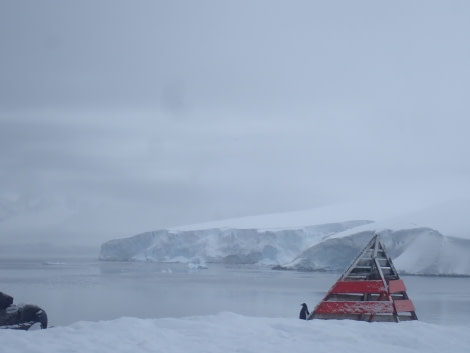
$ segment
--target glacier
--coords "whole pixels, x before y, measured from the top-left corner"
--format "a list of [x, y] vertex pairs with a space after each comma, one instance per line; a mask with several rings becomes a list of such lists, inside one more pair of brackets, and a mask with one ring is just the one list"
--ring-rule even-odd
[[[333, 208], [327, 208], [313, 212], [286, 213], [260, 217], [253, 217], [147, 232], [125, 238], [111, 240], [101, 245], [100, 260], [109, 261], [135, 261], [184, 262], [194, 267], [203, 268], [209, 263], [238, 264], [253, 264], [268, 265], [275, 269], [305, 271], [343, 271], [375, 233], [379, 234], [398, 271], [403, 274], [420, 275], [470, 276], [470, 227], [466, 216], [470, 210], [470, 202], [461, 201], [451, 204], [444, 204], [371, 221], [367, 214], [373, 214], [375, 218], [379, 218], [379, 212], [362, 211], [359, 207], [344, 208], [342, 213]], [[344, 220], [347, 214], [364, 217], [346, 221], [335, 221], [341, 216]], [[309, 219], [314, 222], [325, 220], [330, 222], [308, 224]], [[279, 228], [269, 228], [270, 224]]]
[[352, 228], [367, 224], [371, 222], [366, 220], [357, 220], [316, 225], [295, 229], [281, 229], [275, 230], [220, 228], [193, 230], [161, 230], [142, 233], [131, 237], [111, 240], [101, 245], [100, 254], [100, 260], [115, 261], [136, 261], [183, 262], [200, 264], [209, 263], [242, 264], [281, 264], [290, 261], [301, 252], [329, 236]]
[[[371, 226], [370, 221], [349, 221], [338, 223], [317, 225], [300, 229], [284, 230], [228, 229], [213, 229], [175, 232], [167, 230], [148, 232], [125, 238], [111, 240], [101, 245], [100, 260], [109, 261], [135, 261], [184, 262], [195, 268], [204, 268], [206, 263], [241, 264], [257, 264], [272, 265], [274, 269], [305, 271], [328, 271], [341, 272], [348, 266], [377, 231], [371, 230], [350, 231], [362, 225]], [[403, 274], [426, 275], [470, 275], [470, 239], [445, 236], [431, 228], [421, 227], [417, 228], [394, 230], [386, 229], [379, 232], [383, 242], [398, 271]]]

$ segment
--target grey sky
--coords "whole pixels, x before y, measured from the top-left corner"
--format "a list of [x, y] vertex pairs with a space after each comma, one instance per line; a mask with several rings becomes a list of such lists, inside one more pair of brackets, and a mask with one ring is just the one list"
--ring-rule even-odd
[[5, 241], [51, 241], [98, 244], [105, 240], [170, 226], [264, 213], [289, 211], [360, 199], [402, 198], [404, 203], [421, 199], [426, 202], [470, 195], [468, 153], [470, 66], [470, 3], [464, 1], [185, 1], [1, 1], [0, 10], [0, 236]]

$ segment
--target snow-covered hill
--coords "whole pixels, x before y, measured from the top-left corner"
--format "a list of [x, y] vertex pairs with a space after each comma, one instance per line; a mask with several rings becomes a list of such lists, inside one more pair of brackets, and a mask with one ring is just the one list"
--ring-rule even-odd
[[[144, 233], [132, 237], [108, 241], [102, 245], [100, 256], [101, 260], [115, 260], [119, 261], [142, 260], [172, 262], [211, 263], [256, 263], [274, 265], [279, 269], [334, 271], [343, 271], [375, 233], [379, 233], [396, 267], [401, 273], [433, 275], [470, 275], [470, 221], [467, 216], [470, 211], [470, 202], [458, 201], [425, 208], [409, 208], [403, 213], [377, 208], [366, 208], [353, 205], [312, 210], [223, 221]], [[374, 221], [367, 221], [367, 214], [374, 216]], [[360, 218], [345, 218], [348, 214]], [[343, 219], [357, 219], [348, 221]]]

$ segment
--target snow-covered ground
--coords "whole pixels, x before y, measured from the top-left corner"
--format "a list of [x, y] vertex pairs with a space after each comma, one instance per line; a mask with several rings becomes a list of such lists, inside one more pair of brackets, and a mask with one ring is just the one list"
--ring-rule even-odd
[[53, 353], [64, 352], [111, 353], [148, 352], [181, 353], [185, 352], [198, 353], [243, 352], [247, 353], [306, 352], [344, 353], [342, 352], [401, 353], [415, 352], [438, 353], [446, 352], [461, 353], [468, 352], [470, 345], [469, 326], [443, 326], [416, 321], [399, 323], [371, 323], [351, 321], [321, 320], [306, 321], [295, 319], [249, 317], [227, 312], [216, 315], [184, 318], [150, 319], [122, 318], [110, 321], [92, 322], [78, 322], [68, 326], [27, 332], [4, 330], [0, 331], [1, 353]]

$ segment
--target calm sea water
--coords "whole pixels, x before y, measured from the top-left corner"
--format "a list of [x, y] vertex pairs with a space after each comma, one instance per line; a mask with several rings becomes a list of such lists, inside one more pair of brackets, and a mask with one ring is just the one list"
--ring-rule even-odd
[[[268, 317], [298, 317], [301, 302], [306, 302], [312, 310], [338, 278], [340, 274], [277, 271], [257, 266], [230, 266], [209, 264], [207, 269], [193, 269], [184, 264], [139, 263], [127, 262], [101, 262], [95, 259], [29, 259], [0, 259], [0, 290], [14, 297], [15, 303], [28, 303], [40, 305], [48, 313], [50, 325], [65, 325], [78, 321], [92, 321], [113, 319], [125, 316], [144, 318], [177, 317], [213, 314], [224, 311], [230, 311], [244, 315]], [[403, 276], [409, 297], [413, 300], [419, 320], [449, 325], [468, 325], [470, 313], [470, 278]]]

